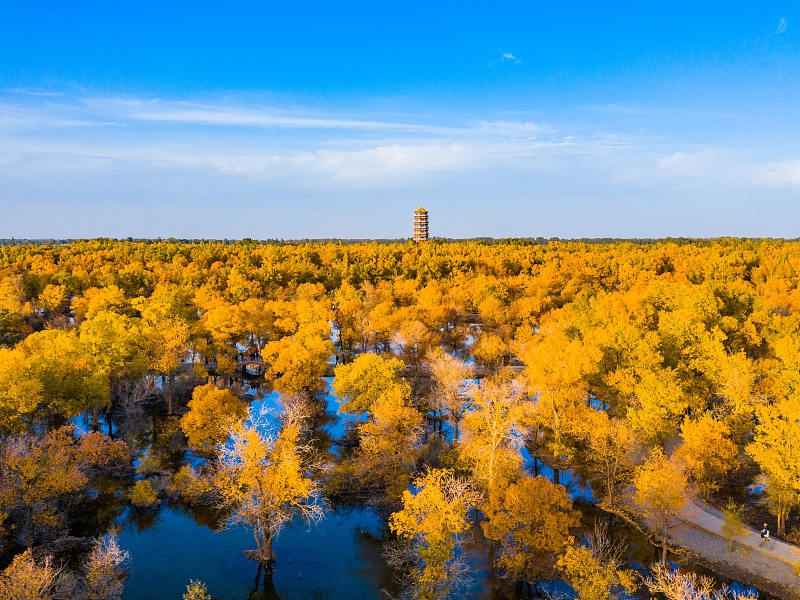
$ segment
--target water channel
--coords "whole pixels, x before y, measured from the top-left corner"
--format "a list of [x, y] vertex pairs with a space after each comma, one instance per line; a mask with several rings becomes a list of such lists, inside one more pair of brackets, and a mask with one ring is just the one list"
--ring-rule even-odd
[[[369, 508], [331, 510], [320, 524], [312, 527], [297, 524], [281, 532], [274, 548], [277, 558], [272, 580], [266, 582], [256, 563], [246, 558], [243, 552], [254, 547], [252, 531], [241, 527], [224, 529], [215, 510], [163, 505], [158, 511], [141, 514], [130, 508], [118, 509], [110, 527], [119, 532], [120, 546], [130, 553], [129, 578], [125, 583], [124, 600], [180, 600], [190, 580], [203, 580], [212, 596], [221, 600], [282, 599], [380, 599], [399, 596], [401, 591], [395, 574], [382, 557], [383, 543], [389, 536], [384, 518]], [[561, 473], [560, 482], [566, 486], [583, 515], [583, 530], [589, 532], [597, 520], [611, 523], [612, 536], [626, 541], [629, 566], [644, 572], [657, 556], [657, 551], [640, 532], [617, 519], [613, 520], [594, 506], [591, 488], [568, 471]], [[514, 588], [495, 576], [487, 563], [483, 544], [477, 532], [467, 537], [463, 551], [472, 571], [472, 584], [467, 597], [488, 600], [511, 599]], [[346, 421], [357, 418], [338, 414], [339, 400], [329, 392], [326, 411], [331, 419], [323, 428], [334, 439], [343, 435]], [[279, 396], [274, 392], [252, 402], [255, 408], [279, 409]], [[550, 478], [553, 472], [539, 463], [537, 472]], [[142, 452], [148, 452], [147, 437], [138, 444]], [[533, 471], [533, 459], [523, 451], [527, 466]], [[717, 581], [743, 589], [739, 584], [717, 577]], [[564, 583], [552, 582], [551, 587], [567, 591]]]

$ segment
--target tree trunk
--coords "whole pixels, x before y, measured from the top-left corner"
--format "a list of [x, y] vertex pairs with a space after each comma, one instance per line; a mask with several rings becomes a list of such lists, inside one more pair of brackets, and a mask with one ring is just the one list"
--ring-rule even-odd
[[257, 548], [255, 551], [245, 551], [245, 556], [256, 561], [259, 565], [263, 566], [266, 572], [271, 573], [274, 561], [273, 546], [273, 540], [274, 536], [270, 534], [265, 534], [258, 526], [254, 526], [253, 533]]
[[668, 542], [667, 543], [668, 537], [668, 530], [665, 524], [662, 541], [662, 556], [661, 561], [662, 565], [666, 565], [667, 554]]
[[262, 560], [265, 567], [266, 572], [271, 575], [274, 561], [273, 544], [273, 535], [268, 535], [264, 541], [264, 544], [262, 548]]
[[25, 518], [24, 522], [25, 534], [24, 538], [25, 538], [26, 549], [30, 550], [34, 544], [34, 537], [32, 521], [32, 514], [30, 509], [25, 511]]
[[106, 411], [106, 417], [108, 428], [108, 434], [109, 438], [113, 438], [113, 422], [111, 408], [109, 407]]

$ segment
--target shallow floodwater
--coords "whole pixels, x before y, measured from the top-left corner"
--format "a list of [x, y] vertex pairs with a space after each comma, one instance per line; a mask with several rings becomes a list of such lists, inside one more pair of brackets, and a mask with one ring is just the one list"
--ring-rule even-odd
[[[211, 595], [222, 600], [242, 600], [246, 598], [329, 599], [386, 598], [385, 590], [395, 596], [398, 592], [393, 572], [382, 558], [382, 539], [385, 533], [385, 523], [370, 508], [328, 512], [322, 522], [311, 527], [299, 522], [281, 532], [274, 545], [276, 560], [272, 580], [274, 587], [265, 589], [257, 564], [244, 556], [244, 551], [255, 547], [252, 531], [241, 526], [217, 532], [205, 525], [202, 517], [196, 520], [188, 512], [174, 508], [162, 508], [152, 524], [145, 527], [129, 525], [120, 534], [120, 546], [131, 554], [130, 577], [125, 586], [123, 600], [180, 599], [190, 580], [204, 581]], [[339, 401], [335, 396], [327, 395], [327, 411], [332, 420], [322, 428], [334, 439], [344, 433], [346, 421], [359, 418], [338, 413]], [[280, 410], [280, 395], [274, 392], [250, 403], [254, 415], [265, 409], [275, 418]]]
[[[246, 558], [242, 551], [254, 548], [252, 533], [244, 528], [235, 528], [217, 533], [207, 527], [198, 525], [189, 515], [175, 509], [163, 509], [153, 526], [139, 533], [133, 528], [121, 532], [119, 544], [131, 554], [130, 578], [125, 584], [123, 600], [180, 599], [191, 579], [207, 583], [209, 593], [224, 600], [245, 600], [254, 591], [258, 569], [256, 563]], [[281, 533], [274, 547], [277, 558], [272, 580], [275, 592], [263, 589], [263, 577], [254, 598], [319, 599], [372, 599], [384, 596], [382, 589], [396, 592], [391, 571], [381, 557], [382, 521], [368, 509], [347, 514], [330, 513], [319, 526], [297, 525]]]
[[[385, 522], [371, 508], [328, 512], [320, 524], [311, 527], [298, 523], [280, 533], [274, 545], [276, 560], [272, 580], [266, 586], [257, 564], [245, 557], [244, 551], [255, 547], [251, 530], [243, 527], [214, 531], [219, 518], [210, 508], [193, 511], [163, 506], [157, 514], [132, 513], [129, 508], [116, 519], [120, 531], [119, 545], [130, 553], [130, 577], [125, 584], [123, 600], [180, 600], [190, 580], [204, 581], [211, 596], [221, 600], [312, 599], [373, 599], [397, 597], [400, 592], [394, 573], [382, 557], [383, 541], [387, 535]], [[474, 538], [465, 542], [464, 555], [474, 578], [467, 594], [470, 598], [496, 600], [511, 598], [514, 591], [508, 584], [494, 577], [485, 555], [485, 547], [478, 532]], [[657, 551], [641, 533], [616, 521], [609, 530], [613, 535], [626, 540], [629, 566], [642, 570], [657, 557]], [[591, 505], [593, 498], [591, 487], [569, 471], [560, 471], [559, 480], [582, 507], [584, 532], [591, 530], [596, 520], [606, 521], [609, 517]], [[340, 401], [329, 392], [326, 410], [331, 420], [321, 428], [334, 440], [344, 434], [347, 421], [358, 420], [363, 417], [338, 414]], [[251, 402], [255, 414], [265, 407], [276, 417], [280, 409], [279, 395], [273, 392]], [[536, 464], [525, 448], [521, 449], [527, 470], [552, 478], [552, 470], [540, 463]], [[566, 592], [567, 588], [556, 581], [557, 591]]]

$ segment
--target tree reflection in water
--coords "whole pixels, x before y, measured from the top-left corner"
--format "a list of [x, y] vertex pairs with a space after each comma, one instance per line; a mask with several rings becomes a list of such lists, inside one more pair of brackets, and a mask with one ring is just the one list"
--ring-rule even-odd
[[266, 568], [259, 563], [254, 583], [254, 587], [248, 595], [247, 600], [283, 600], [284, 596], [278, 593], [274, 586], [271, 568]]

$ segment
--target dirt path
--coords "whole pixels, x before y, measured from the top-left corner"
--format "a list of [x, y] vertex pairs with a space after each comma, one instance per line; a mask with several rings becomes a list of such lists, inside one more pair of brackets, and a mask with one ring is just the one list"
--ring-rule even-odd
[[800, 598], [800, 578], [794, 572], [800, 566], [800, 549], [773, 538], [770, 545], [762, 545], [759, 533], [748, 528], [746, 536], [737, 539], [735, 550], [731, 553], [728, 541], [721, 532], [722, 519], [719, 512], [697, 501], [688, 503], [680, 515], [681, 523], [671, 530], [672, 541], [709, 561], [716, 570], [729, 577], [736, 578], [787, 600]]

